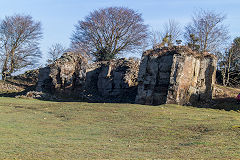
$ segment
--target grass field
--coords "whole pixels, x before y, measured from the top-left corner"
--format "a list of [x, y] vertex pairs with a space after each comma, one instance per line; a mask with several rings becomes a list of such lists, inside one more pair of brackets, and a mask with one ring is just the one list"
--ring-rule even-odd
[[104, 159], [192, 159], [236, 159], [240, 157], [240, 113], [233, 111], [227, 111], [172, 105], [150, 106], [127, 104], [108, 104], [69, 102], [51, 102], [35, 100], [8, 98], [0, 98], [0, 159]]

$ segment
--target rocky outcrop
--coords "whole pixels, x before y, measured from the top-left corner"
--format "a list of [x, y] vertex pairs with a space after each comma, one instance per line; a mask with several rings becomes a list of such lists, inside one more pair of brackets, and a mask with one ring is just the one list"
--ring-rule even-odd
[[44, 68], [39, 69], [39, 77], [37, 87], [37, 91], [47, 92], [51, 94], [78, 98], [93, 102], [134, 102], [142, 104], [148, 104], [155, 105], [168, 103], [181, 104], [196, 103], [200, 101], [211, 100], [214, 88], [216, 69], [216, 64], [217, 60], [215, 56], [207, 53], [200, 53], [194, 52], [187, 47], [174, 47], [170, 48], [164, 47], [146, 51], [143, 54], [140, 67], [139, 66], [140, 62], [138, 60], [130, 59], [116, 59], [109, 61], [105, 61], [88, 64], [86, 60], [81, 55], [70, 52], [66, 53], [52, 64]]
[[41, 92], [41, 91], [60, 94], [72, 94], [72, 92], [78, 88], [81, 88], [84, 84], [86, 76], [86, 71], [87, 61], [80, 55], [76, 53], [71, 52], [67, 52], [62, 55], [61, 58], [57, 59], [54, 63], [49, 65], [46, 67], [39, 69], [38, 83], [36, 89], [36, 90]]
[[112, 102], [113, 101], [118, 102], [116, 101], [127, 102], [134, 102], [137, 90], [137, 83], [138, 71], [140, 62], [138, 60], [130, 59], [114, 59], [116, 60], [98, 62], [91, 64], [91, 65], [88, 70], [87, 68], [86, 84], [86, 88], [91, 91], [93, 92], [93, 94], [102, 96], [105, 100], [110, 98]]
[[30, 85], [36, 85], [36, 84], [38, 80], [39, 70], [37, 69], [33, 70], [29, 70], [22, 74], [20, 74], [16, 76], [11, 76], [13, 77], [9, 78], [17, 81], [20, 82], [20, 81], [25, 84]]
[[190, 49], [186, 47], [174, 47], [172, 48], [160, 48], [152, 50], [148, 50], [143, 54], [140, 67], [138, 81], [138, 93], [136, 99], [136, 103], [145, 104], [150, 104], [155, 105], [168, 103], [179, 104], [196, 103], [199, 101], [208, 100], [212, 100], [212, 92], [214, 88], [216, 69], [216, 65], [217, 61], [216, 57], [210, 54], [206, 53], [200, 53], [194, 52]]
[[16, 92], [20, 92], [24, 90], [24, 87], [18, 86], [20, 85], [15, 85], [15, 83], [12, 83], [8, 81], [0, 81], [0, 94], [7, 93]]
[[91, 64], [87, 64], [85, 59], [79, 55], [69, 52], [62, 55], [63, 56], [52, 64], [44, 68], [39, 69], [39, 78], [37, 86], [37, 91], [41, 92], [42, 91], [60, 95], [65, 96], [69, 95], [70, 97], [83, 98], [89, 101], [100, 102], [134, 102], [137, 91], [137, 79], [139, 66], [140, 62], [138, 60], [130, 59], [116, 59], [109, 61], [96, 62]]

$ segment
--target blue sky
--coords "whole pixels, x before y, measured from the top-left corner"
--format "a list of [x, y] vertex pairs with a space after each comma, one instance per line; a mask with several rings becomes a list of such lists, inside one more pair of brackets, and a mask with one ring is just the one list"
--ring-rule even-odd
[[97, 9], [112, 6], [120, 6], [132, 8], [142, 14], [146, 24], [150, 25], [154, 29], [160, 30], [163, 24], [170, 19], [174, 19], [180, 23], [183, 26], [190, 22], [192, 13], [199, 8], [217, 11], [227, 15], [227, 18], [224, 23], [229, 26], [230, 33], [233, 38], [240, 35], [240, 0], [0, 0], [1, 4], [0, 19], [2, 19], [6, 16], [10, 16], [16, 13], [30, 14], [33, 18], [35, 20], [41, 21], [43, 30], [43, 38], [40, 43], [42, 52], [46, 53], [51, 45], [55, 43], [61, 43], [63, 46], [68, 47], [70, 43], [70, 39], [72, 32], [77, 21], [82, 19], [95, 9]]

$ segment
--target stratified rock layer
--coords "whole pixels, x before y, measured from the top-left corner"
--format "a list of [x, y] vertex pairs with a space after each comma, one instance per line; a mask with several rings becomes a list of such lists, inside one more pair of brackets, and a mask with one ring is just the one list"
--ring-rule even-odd
[[216, 69], [216, 65], [217, 61], [216, 57], [210, 54], [206, 53], [198, 53], [193, 51], [186, 47], [174, 47], [172, 48], [160, 48], [152, 50], [148, 50], [143, 54], [140, 66], [138, 80], [138, 92], [136, 98], [136, 103], [156, 105], [168, 103], [175, 104], [181, 104], [196, 103], [203, 100], [212, 100], [212, 92], [214, 88]]

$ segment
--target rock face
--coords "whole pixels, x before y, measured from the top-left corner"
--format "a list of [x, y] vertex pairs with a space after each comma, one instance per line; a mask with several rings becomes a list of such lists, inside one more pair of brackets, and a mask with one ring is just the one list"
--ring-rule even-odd
[[36, 84], [38, 80], [39, 70], [37, 69], [33, 70], [29, 70], [22, 74], [15, 76], [10, 77], [15, 80], [30, 84], [34, 85]]
[[196, 103], [203, 100], [212, 100], [212, 92], [214, 88], [216, 69], [216, 65], [217, 61], [216, 57], [210, 54], [206, 53], [197, 53], [193, 51], [186, 47], [174, 47], [172, 48], [165, 48], [150, 50], [147, 51], [143, 54], [140, 66], [138, 80], [138, 93], [136, 97], [136, 103], [156, 105], [168, 103], [171, 104], [179, 104]]
[[186, 47], [176, 47], [168, 48], [164, 47], [144, 52], [141, 63], [137, 60], [131, 59], [117, 59], [109, 61], [96, 62], [88, 65], [87, 62], [83, 57], [78, 54], [68, 52], [66, 53], [52, 64], [44, 68], [39, 69], [38, 81], [36, 90], [40, 92], [47, 92], [56, 95], [80, 98], [92, 102], [134, 102], [144, 104], [158, 105], [167, 103], [180, 104], [196, 103], [200, 101], [211, 100], [214, 88], [217, 58], [209, 53], [197, 53]]
[[100, 95], [107, 98], [108, 97], [117, 97], [121, 98], [124, 102], [123, 97], [125, 97], [125, 102], [134, 101], [136, 95], [137, 89], [137, 79], [139, 67], [140, 62], [138, 60], [130, 59], [117, 59], [117, 60], [98, 62], [95, 63], [91, 65], [87, 71], [86, 82], [86, 88], [90, 88], [94, 91], [97, 91], [99, 95]]
[[78, 88], [83, 86], [85, 81], [86, 75], [86, 71], [87, 61], [80, 55], [75, 53], [69, 52], [63, 54], [61, 58], [57, 59], [53, 64], [47, 66], [47, 67], [39, 69], [38, 83], [36, 89], [38, 91], [50, 92], [51, 93], [70, 94], [75, 90]]
[[72, 97], [82, 97], [86, 98], [91, 101], [98, 102], [113, 102], [126, 102], [135, 101], [137, 90], [137, 79], [139, 66], [140, 62], [136, 60], [132, 59], [119, 59], [110, 61], [106, 61], [93, 63], [88, 65], [86, 60], [82, 57], [80, 55], [69, 52], [66, 53], [52, 64], [44, 68], [39, 69], [39, 77], [37, 86], [36, 90], [39, 92], [49, 92], [53, 94], [57, 94], [66, 96], [68, 95]]

